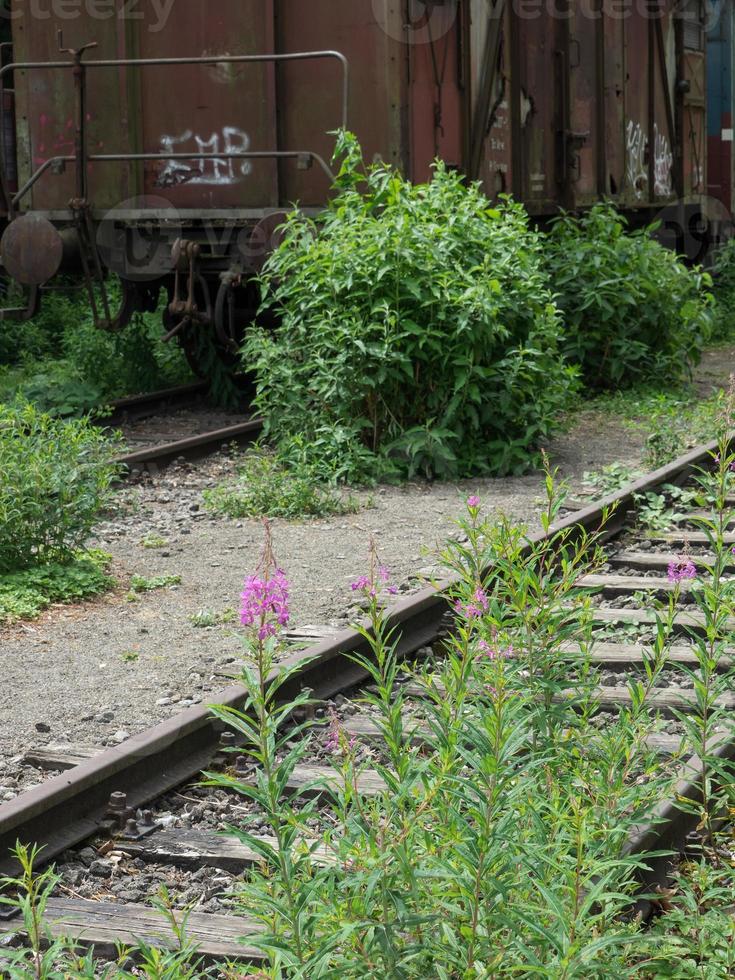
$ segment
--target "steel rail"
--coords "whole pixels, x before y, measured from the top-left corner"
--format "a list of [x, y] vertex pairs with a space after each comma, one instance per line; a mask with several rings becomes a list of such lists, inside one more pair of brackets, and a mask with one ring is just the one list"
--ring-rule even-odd
[[[42, 860], [49, 861], [66, 849], [95, 834], [103, 818], [111, 792], [126, 792], [130, 806], [139, 807], [194, 776], [211, 761], [218, 747], [218, 726], [206, 705], [198, 705], [53, 778], [0, 807], [0, 876], [18, 872], [15, 859], [7, 856], [17, 840], [43, 846]], [[556, 523], [547, 531], [528, 536], [525, 553], [549, 537], [565, 532], [568, 541], [578, 534], [601, 531], [607, 539], [623, 528], [626, 514], [635, 506], [635, 497], [666, 483], [681, 483], [700, 469], [711, 466], [717, 442], [699, 447], [623, 489]], [[316, 698], [327, 698], [365, 680], [365, 672], [350, 659], [353, 653], [369, 653], [369, 645], [360, 631], [349, 629], [316, 644], [284, 663], [299, 666], [284, 688], [281, 696], [288, 699], [304, 688], [312, 689]], [[398, 637], [398, 654], [408, 657], [440, 636], [457, 578], [453, 576], [398, 603], [390, 612], [388, 624]], [[687, 835], [692, 818], [669, 807], [655, 825], [676, 840]], [[210, 697], [213, 704], [242, 706], [246, 690], [238, 684]]]
[[229, 443], [250, 444], [263, 432], [263, 421], [259, 417], [237, 424], [167, 443], [163, 443], [144, 449], [124, 454], [116, 458], [115, 463], [130, 470], [136, 468], [140, 469], [153, 464], [161, 466], [183, 456], [189, 459], [195, 459], [207, 454], [214, 447]]
[[111, 410], [111, 414], [94, 420], [99, 424], [108, 427], [117, 425], [126, 419], [133, 418], [137, 419], [151, 414], [155, 414], [165, 408], [179, 404], [188, 405], [194, 400], [206, 395], [210, 387], [208, 381], [202, 380], [182, 385], [140, 394], [132, 395], [111, 401], [106, 407]]

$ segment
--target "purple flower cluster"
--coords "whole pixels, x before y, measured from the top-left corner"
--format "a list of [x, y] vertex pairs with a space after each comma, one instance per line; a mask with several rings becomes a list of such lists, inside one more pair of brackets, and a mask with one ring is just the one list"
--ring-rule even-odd
[[262, 578], [256, 575], [246, 578], [241, 596], [240, 619], [241, 625], [247, 627], [258, 626], [258, 639], [262, 641], [275, 635], [279, 628], [287, 625], [290, 619], [289, 604], [289, 586], [285, 573], [278, 568], [271, 578]]
[[455, 604], [455, 611], [459, 614], [464, 616], [468, 619], [472, 619], [481, 618], [483, 614], [487, 612], [489, 607], [489, 601], [485, 591], [478, 587], [474, 593], [472, 602], [464, 605], [459, 599]]
[[683, 581], [696, 578], [697, 574], [697, 570], [695, 564], [689, 559], [684, 557], [670, 562], [668, 568], [668, 580], [673, 583], [679, 583]]
[[478, 510], [481, 504], [481, 501], [479, 497], [475, 495], [471, 495], [467, 500], [467, 507], [471, 510]]
[[478, 648], [486, 659], [493, 660], [503, 659], [507, 657], [512, 657], [514, 649], [511, 644], [505, 651], [499, 649], [497, 645], [493, 645], [482, 639], [478, 644]]
[[[330, 727], [326, 742], [324, 747], [327, 752], [334, 755], [342, 751], [344, 741], [342, 729], [337, 715], [332, 711], [330, 714]], [[346, 743], [349, 750], [354, 749], [357, 741], [355, 737], [351, 737]]]
[[[369, 576], [362, 576], [351, 584], [352, 591], [358, 591], [362, 592], [370, 598], [375, 599], [377, 595], [376, 583]], [[390, 570], [385, 566], [381, 565], [378, 570], [378, 579], [379, 583], [386, 586], [385, 590], [388, 594], [393, 595], [397, 594], [398, 590], [395, 585], [387, 585], [390, 579]]]

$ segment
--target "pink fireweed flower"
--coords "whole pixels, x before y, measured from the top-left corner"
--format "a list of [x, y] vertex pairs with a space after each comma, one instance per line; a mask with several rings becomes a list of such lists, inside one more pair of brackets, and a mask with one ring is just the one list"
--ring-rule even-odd
[[368, 590], [371, 586], [370, 579], [366, 576], [362, 576], [355, 581], [351, 583], [351, 587], [352, 591], [364, 591]]
[[476, 495], [471, 495], [467, 500], [467, 505], [470, 510], [476, 510], [480, 507], [481, 503], [480, 498]]
[[683, 581], [696, 578], [697, 574], [697, 570], [695, 565], [689, 558], [680, 558], [669, 563], [668, 570], [668, 580], [673, 583], [679, 583]]
[[487, 612], [489, 608], [489, 601], [487, 595], [481, 588], [477, 588], [474, 593], [472, 602], [464, 604], [459, 600], [456, 601], [454, 607], [456, 612], [468, 619], [474, 619], [481, 618], [483, 614]]
[[389, 569], [385, 565], [380, 565], [378, 572], [379, 581], [384, 584], [386, 592], [391, 595], [395, 595], [399, 592], [397, 586], [391, 584], [387, 584], [390, 580], [391, 574]]
[[347, 739], [344, 735], [339, 719], [334, 711], [330, 711], [330, 727], [324, 747], [327, 752], [331, 754], [338, 754], [346, 748], [349, 752], [353, 750], [357, 741], [355, 737]]
[[397, 594], [398, 590], [397, 586], [393, 585], [387, 585], [390, 579], [390, 572], [387, 567], [381, 565], [378, 570], [376, 582], [368, 576], [362, 576], [351, 584], [352, 591], [358, 591], [364, 593], [368, 598], [375, 599], [377, 596], [377, 583], [385, 585], [385, 592], [391, 595]]
[[261, 641], [276, 634], [279, 628], [286, 626], [290, 620], [289, 601], [289, 585], [285, 573], [278, 568], [272, 577], [268, 578], [253, 575], [246, 578], [241, 596], [240, 622], [243, 627], [258, 626], [258, 637]]
[[511, 644], [506, 650], [502, 650], [482, 639], [478, 644], [478, 648], [484, 657], [490, 660], [504, 659], [513, 655], [513, 647]]

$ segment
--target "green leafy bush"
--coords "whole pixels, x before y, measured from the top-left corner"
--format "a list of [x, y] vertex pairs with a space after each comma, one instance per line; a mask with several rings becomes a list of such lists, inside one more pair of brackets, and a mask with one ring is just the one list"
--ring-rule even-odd
[[61, 421], [41, 413], [31, 405], [13, 406], [0, 403], [0, 575], [53, 561], [62, 562], [72, 558], [76, 550], [83, 546], [109, 497], [110, 487], [116, 472], [112, 459], [116, 443], [87, 420]]
[[714, 335], [716, 339], [729, 339], [735, 332], [735, 239], [731, 238], [716, 252], [713, 268], [713, 292], [716, 302], [714, 314]]
[[262, 279], [265, 307], [278, 311], [282, 321], [274, 333], [254, 330], [243, 345], [244, 363], [257, 374], [257, 404], [283, 458], [307, 464], [322, 476], [359, 482], [386, 475], [448, 476], [522, 471], [533, 461], [538, 441], [548, 434], [574, 386], [574, 371], [564, 365], [558, 349], [561, 326], [543, 266], [543, 239], [529, 228], [524, 208], [507, 200], [494, 209], [476, 186], [465, 186], [462, 177], [437, 163], [430, 184], [415, 186], [383, 163], [364, 170], [359, 146], [350, 134], [340, 134], [337, 151], [343, 157], [335, 196], [323, 216], [313, 221], [297, 211], [289, 215], [282, 244], [267, 263]]
[[272, 454], [256, 452], [248, 454], [239, 468], [238, 479], [236, 483], [204, 491], [204, 498], [208, 509], [234, 518], [253, 517], [264, 517], [293, 519], [301, 517], [321, 517], [336, 514], [355, 513], [360, 505], [351, 497], [344, 499], [338, 494], [325, 488], [311, 475], [303, 470], [298, 474], [280, 464]]
[[[107, 333], [94, 327], [85, 293], [77, 288], [46, 294], [40, 313], [31, 322], [20, 324], [5, 320], [0, 327], [0, 399], [10, 400], [16, 393], [42, 410], [58, 415], [79, 415], [112, 399], [135, 393], [174, 385], [192, 379], [183, 353], [176, 343], [164, 345], [159, 314], [136, 315], [131, 324], [119, 333]], [[111, 284], [110, 295], [113, 309], [119, 301], [118, 289]]]
[[586, 385], [596, 388], [626, 387], [645, 377], [674, 381], [687, 377], [692, 364], [697, 362], [712, 328], [710, 312], [711, 298], [705, 289], [712, 283], [710, 277], [699, 269], [688, 270], [673, 253], [650, 238], [650, 229], [628, 232], [625, 219], [609, 204], [598, 204], [582, 217], [564, 216], [555, 221], [548, 237], [546, 262], [566, 325], [565, 352], [571, 361], [580, 365]]

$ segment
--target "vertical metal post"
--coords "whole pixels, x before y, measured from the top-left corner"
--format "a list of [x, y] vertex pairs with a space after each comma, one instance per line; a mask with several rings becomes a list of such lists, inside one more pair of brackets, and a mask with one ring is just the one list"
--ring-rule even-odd
[[74, 63], [72, 71], [74, 80], [76, 117], [75, 134], [75, 178], [77, 200], [85, 202], [87, 197], [88, 178], [87, 170], [86, 131], [86, 69], [83, 63], [83, 56], [85, 51], [98, 47], [97, 42], [90, 42], [77, 49], [64, 49], [63, 44], [63, 33], [60, 29], [57, 34], [59, 51], [71, 55]]
[[656, 76], [655, 53], [655, 29], [653, 19], [649, 17], [647, 21], [648, 37], [648, 180], [649, 200], [652, 204], [656, 198], [654, 189], [655, 179], [655, 83]]
[[605, 38], [605, 9], [604, 0], [597, 0], [595, 7], [597, 13], [596, 32], [596, 57], [595, 61], [596, 79], [596, 154], [597, 192], [600, 197], [604, 197], [608, 194], [606, 161], [607, 155], [606, 124], [607, 120], [606, 105], [606, 61]]
[[524, 166], [525, 162], [524, 148], [522, 144], [523, 136], [521, 124], [521, 67], [522, 63], [521, 30], [521, 22], [514, 4], [510, 4], [509, 9], [510, 39], [510, 60], [511, 80], [510, 93], [511, 145], [511, 160], [512, 178], [511, 182], [512, 194], [519, 200], [523, 198], [525, 182]]

